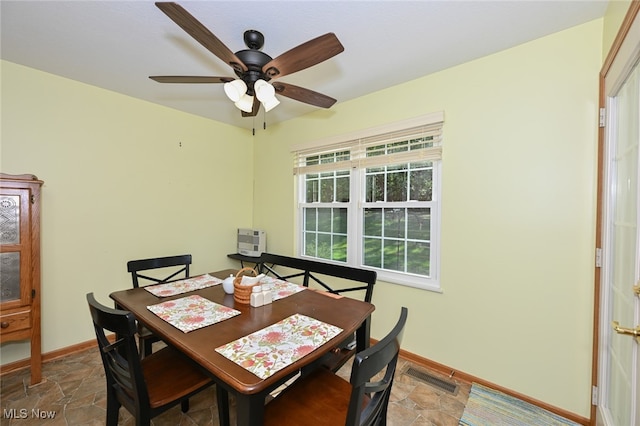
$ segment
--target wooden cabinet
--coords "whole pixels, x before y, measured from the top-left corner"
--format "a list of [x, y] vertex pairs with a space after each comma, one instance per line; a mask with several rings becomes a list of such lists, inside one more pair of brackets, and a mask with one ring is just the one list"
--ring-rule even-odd
[[40, 308], [41, 304], [40, 281], [40, 199], [42, 182], [32, 175], [11, 175], [0, 173], [0, 342], [20, 340], [30, 340], [31, 385], [41, 382], [41, 323]]

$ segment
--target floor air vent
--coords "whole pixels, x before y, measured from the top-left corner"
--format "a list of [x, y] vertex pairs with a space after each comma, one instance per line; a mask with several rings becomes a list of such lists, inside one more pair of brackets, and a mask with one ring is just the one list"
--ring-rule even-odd
[[456, 395], [458, 391], [458, 385], [453, 382], [448, 380], [442, 379], [430, 373], [417, 369], [413, 367], [408, 367], [404, 372], [404, 374], [422, 381], [439, 389], [440, 390], [447, 392], [451, 394]]

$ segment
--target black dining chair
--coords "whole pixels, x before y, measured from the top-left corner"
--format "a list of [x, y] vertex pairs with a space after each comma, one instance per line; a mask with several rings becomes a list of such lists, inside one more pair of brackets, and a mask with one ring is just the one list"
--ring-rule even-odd
[[[135, 288], [146, 285], [165, 283], [170, 280], [189, 277], [189, 269], [192, 262], [192, 254], [180, 255], [127, 261], [127, 270], [131, 274], [133, 286]], [[152, 344], [161, 340], [145, 327], [140, 325], [138, 332], [138, 340], [141, 348], [140, 352], [142, 357], [149, 355], [152, 351]], [[160, 274], [150, 274], [150, 270], [161, 270]], [[140, 273], [145, 271], [145, 274]]]
[[[137, 289], [140, 285], [140, 279], [144, 279], [151, 282], [143, 282], [143, 285], [163, 283], [176, 278], [188, 277], [190, 265], [192, 264], [192, 254], [190, 254], [144, 259], [127, 261], [127, 271], [132, 274], [133, 287]], [[157, 269], [163, 269], [162, 277], [140, 274], [141, 271], [159, 270]]]
[[305, 376], [299, 378], [265, 406], [264, 426], [324, 425], [331, 426], [365, 426], [386, 424], [387, 410], [401, 344], [403, 331], [408, 315], [408, 309], [403, 306], [398, 322], [387, 336], [374, 345], [356, 354], [352, 366], [350, 381], [345, 380], [326, 368], [319, 368]]
[[[135, 418], [135, 425], [149, 425], [152, 419], [180, 402], [183, 413], [189, 410], [189, 398], [215, 382], [195, 363], [173, 348], [167, 346], [140, 360], [135, 338], [137, 330], [135, 317], [131, 312], [107, 307], [96, 301], [92, 292], [85, 296], [88, 303], [105, 372], [107, 388], [107, 426], [118, 425], [119, 407], [124, 406]], [[226, 393], [217, 392], [220, 414], [229, 412], [225, 397]], [[116, 340], [112, 343], [107, 337], [107, 332], [114, 333]]]

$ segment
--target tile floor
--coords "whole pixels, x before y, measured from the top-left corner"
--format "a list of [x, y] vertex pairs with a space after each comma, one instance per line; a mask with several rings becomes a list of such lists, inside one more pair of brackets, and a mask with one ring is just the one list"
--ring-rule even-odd
[[[96, 347], [43, 364], [43, 376], [47, 381], [33, 387], [28, 387], [29, 369], [10, 373], [0, 377], [0, 426], [61, 425], [104, 425], [106, 417], [105, 411], [106, 405], [104, 371]], [[388, 426], [457, 426], [469, 395], [470, 384], [459, 381], [456, 396], [403, 373], [410, 366], [426, 372], [424, 368], [400, 359], [388, 412]], [[219, 425], [214, 386], [190, 400], [191, 409], [184, 415], [177, 406], [157, 417], [151, 422], [155, 426]], [[121, 408], [119, 425], [135, 425], [134, 419], [125, 409]], [[235, 424], [235, 409], [231, 397], [231, 422]], [[346, 366], [338, 373], [348, 378], [350, 367]], [[430, 372], [438, 377], [445, 378], [435, 372]]]

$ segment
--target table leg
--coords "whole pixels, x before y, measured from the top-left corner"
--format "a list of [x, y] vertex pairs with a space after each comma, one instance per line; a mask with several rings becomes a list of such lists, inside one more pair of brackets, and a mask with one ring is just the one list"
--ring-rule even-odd
[[220, 426], [230, 426], [229, 410], [229, 406], [228, 391], [218, 384], [216, 386], [216, 394]]
[[237, 426], [260, 426], [263, 424], [264, 404], [265, 396], [262, 394], [256, 394], [250, 395], [236, 394], [236, 404]]
[[369, 316], [361, 325], [356, 332], [356, 352], [359, 352], [369, 347], [370, 345], [370, 332], [371, 316]]

